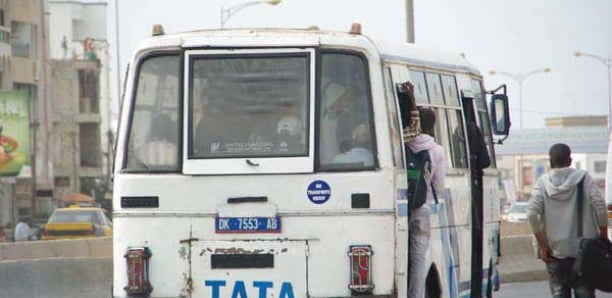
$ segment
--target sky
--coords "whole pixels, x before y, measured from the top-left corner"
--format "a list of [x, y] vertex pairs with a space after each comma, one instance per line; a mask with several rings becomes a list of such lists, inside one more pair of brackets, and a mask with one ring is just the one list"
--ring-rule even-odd
[[[609, 115], [608, 69], [602, 62], [588, 57], [575, 57], [572, 53], [579, 51], [608, 57], [612, 56], [612, 0], [414, 0], [415, 43], [455, 53], [462, 53], [483, 73], [486, 89], [492, 89], [504, 83], [508, 86], [513, 128], [537, 128], [544, 127], [544, 118], [563, 116]], [[406, 39], [405, 0], [284, 0], [276, 6], [264, 4], [252, 6], [237, 12], [225, 24], [226, 28], [264, 27], [305, 28], [315, 25], [322, 29], [347, 31], [353, 22], [361, 22], [364, 34], [380, 40], [403, 43]], [[119, 5], [119, 56], [122, 75], [139, 41], [150, 36], [153, 24], [163, 24], [166, 33], [219, 28], [221, 7], [231, 7], [249, 1], [205, 0], [120, 0]], [[110, 40], [115, 39], [115, 16], [117, 0], [109, 0], [109, 24]], [[536, 73], [525, 78], [522, 83], [522, 114], [520, 108], [519, 84], [516, 78], [523, 74], [548, 67], [552, 70], [547, 73]], [[489, 75], [490, 70], [507, 73], [513, 76]]]

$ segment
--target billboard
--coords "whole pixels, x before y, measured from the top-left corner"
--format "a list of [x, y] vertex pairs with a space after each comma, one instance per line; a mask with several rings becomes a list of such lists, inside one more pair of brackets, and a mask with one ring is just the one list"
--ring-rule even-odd
[[29, 97], [28, 92], [24, 90], [9, 90], [7, 91], [0, 91], [0, 125], [3, 129], [0, 132], [0, 176], [17, 176], [25, 165], [29, 169], [30, 161], [30, 139], [28, 99]]

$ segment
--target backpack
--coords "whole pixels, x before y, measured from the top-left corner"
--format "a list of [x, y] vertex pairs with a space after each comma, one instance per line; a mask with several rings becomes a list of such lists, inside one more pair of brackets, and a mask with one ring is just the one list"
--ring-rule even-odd
[[426, 202], [428, 185], [431, 186], [435, 202], [438, 203], [437, 195], [433, 186], [431, 183], [431, 162], [428, 150], [424, 150], [414, 153], [407, 144], [405, 147], [406, 161], [406, 166], [408, 185], [408, 204], [411, 210], [419, 208]]

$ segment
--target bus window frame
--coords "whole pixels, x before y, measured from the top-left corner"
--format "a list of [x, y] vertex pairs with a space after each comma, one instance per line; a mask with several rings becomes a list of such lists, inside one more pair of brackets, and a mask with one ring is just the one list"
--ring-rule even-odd
[[[491, 164], [488, 168], [496, 168], [496, 162], [490, 118], [489, 112], [487, 106], [486, 95], [482, 78], [474, 77], [470, 77], [471, 88], [473, 95], [473, 108], [475, 113], [475, 117], [485, 141], [488, 153], [490, 158]], [[483, 124], [483, 114], [486, 121]], [[473, 89], [478, 86], [477, 90]]]
[[[373, 171], [379, 169], [378, 150], [378, 139], [376, 133], [374, 117], [374, 110], [373, 97], [371, 85], [372, 76], [369, 61], [364, 53], [358, 50], [331, 48], [317, 48], [316, 59], [316, 77], [315, 87], [316, 93], [316, 101], [314, 114], [315, 132], [315, 160], [314, 162], [315, 172], [345, 172], [368, 171]], [[322, 57], [326, 54], [335, 54], [350, 55], [358, 57], [363, 62], [366, 85], [364, 90], [368, 97], [366, 102], [368, 111], [368, 117], [370, 121], [368, 129], [371, 137], [371, 151], [373, 159], [373, 166], [363, 166], [359, 168], [342, 167], [338, 168], [324, 168], [321, 164], [320, 139], [321, 136], [320, 113], [322, 102], [322, 81], [321, 83]]]
[[[194, 175], [273, 174], [300, 173], [312, 173], [314, 169], [315, 152], [314, 147], [314, 115], [312, 111], [315, 107], [315, 77], [316, 49], [312, 47], [297, 48], [291, 47], [287, 48], [250, 48], [238, 49], [226, 48], [204, 49], [198, 48], [186, 50], [184, 54], [183, 77], [191, 75], [192, 69], [190, 69], [194, 57], [211, 56], [251, 56], [264, 55], [279, 56], [295, 54], [305, 55], [308, 72], [308, 92], [307, 121], [304, 125], [308, 125], [307, 155], [297, 156], [236, 157], [212, 158], [189, 158], [190, 135], [186, 135], [185, 131], [192, 132], [190, 125], [190, 117], [183, 117], [184, 133], [182, 155], [182, 173], [188, 175]], [[188, 115], [192, 111], [191, 100], [192, 93], [183, 92], [183, 114]], [[191, 91], [191, 80], [183, 79], [183, 89]]]
[[[183, 87], [183, 68], [184, 52], [179, 49], [172, 48], [170, 49], [158, 49], [143, 53], [138, 57], [136, 66], [134, 69], [133, 86], [130, 92], [128, 118], [125, 122], [126, 127], [124, 136], [117, 136], [117, 140], [121, 140], [123, 147], [121, 163], [119, 173], [140, 174], [159, 174], [178, 173], [182, 172], [182, 157], [183, 129], [182, 125], [178, 125], [177, 155], [176, 168], [166, 170], [157, 168], [152, 170], [146, 167], [142, 170], [136, 169], [128, 169], [128, 154], [134, 117], [136, 106], [136, 98], [140, 81], [140, 74], [143, 64], [150, 59], [162, 57], [178, 56], [178, 68], [179, 72], [178, 77], [178, 119], [183, 119], [183, 96], [184, 92]], [[115, 152], [117, 152], [119, 141], [116, 141]], [[125, 83], [131, 78], [126, 76]], [[124, 122], [120, 120], [120, 126]]]
[[[431, 104], [431, 100], [429, 97], [429, 93], [427, 81], [426, 74], [429, 70], [418, 68], [414, 68], [407, 66], [410, 79], [413, 85], [415, 90], [414, 95], [417, 106], [427, 105]], [[420, 83], [421, 81], [423, 86], [424, 90], [423, 92], [416, 92], [419, 88], [419, 84], [416, 79], [418, 75]]]
[[[463, 111], [461, 105], [461, 101], [458, 86], [456, 74], [440, 72], [440, 78], [442, 86], [442, 93], [444, 98], [447, 111], [447, 115], [449, 130], [449, 140], [451, 148], [450, 150], [452, 155], [451, 160], [451, 166], [448, 168], [467, 169], [468, 167], [467, 142], [464, 121]], [[457, 144], [462, 148], [457, 148], [453, 140], [451, 121], [451, 113], [456, 114], [456, 120], [458, 123], [457, 127], [460, 128], [462, 133], [461, 138], [461, 144]], [[458, 154], [463, 156], [463, 163], [455, 159]], [[447, 86], [452, 88], [449, 92], [453, 94], [447, 94]], [[449, 96], [453, 96], [454, 98], [449, 98]], [[453, 85], [448, 86], [449, 83]], [[460, 150], [457, 153], [456, 150]]]
[[390, 129], [390, 145], [392, 149], [393, 164], [397, 169], [405, 169], [405, 163], [404, 158], [405, 154], [403, 146], [403, 129], [400, 118], [401, 119], [399, 103], [395, 89], [395, 84], [393, 80], [394, 77], [392, 68], [394, 64], [387, 64], [383, 66], [383, 85], [385, 89], [385, 98]]
[[[274, 158], [287, 157], [287, 158], [308, 156], [309, 154], [308, 150], [309, 140], [306, 140], [305, 146], [306, 152], [297, 154], [285, 155], [280, 154], [271, 156], [265, 155], [255, 155], [247, 157], [209, 156], [194, 156], [192, 143], [197, 125], [192, 116], [195, 112], [194, 100], [194, 88], [190, 88], [188, 91], [188, 112], [190, 112], [186, 118], [187, 122], [187, 146], [188, 158], [193, 160], [204, 159], [220, 159], [243, 158]], [[248, 58], [253, 56], [256, 58], [299, 58], [304, 55], [301, 53], [282, 53], [274, 52], [254, 55], [252, 54], [234, 54], [230, 55], [224, 54], [208, 54], [200, 55], [194, 54], [190, 56], [189, 65], [192, 65], [193, 61], [220, 58], [224, 58], [231, 55], [230, 59]], [[194, 79], [193, 69], [190, 69], [190, 73], [188, 74], [190, 87], [194, 83]], [[306, 117], [304, 125], [307, 129], [311, 125], [309, 117]], [[310, 108], [308, 105], [303, 113], [307, 116], [310, 116]], [[308, 96], [310, 98], [309, 93]]]
[[[412, 75], [417, 74], [424, 79], [425, 94], [427, 98], [427, 102], [425, 103], [417, 101], [417, 106], [432, 109], [436, 115], [435, 134], [434, 138], [437, 143], [444, 148], [448, 170], [452, 168], [461, 170], [466, 169], [461, 167], [455, 167], [454, 157], [452, 149], [452, 133], [449, 120], [449, 112], [453, 112], [460, 111], [460, 107], [453, 104], [449, 104], [444, 91], [444, 86], [442, 80], [442, 76], [452, 76], [455, 80], [455, 86], [456, 84], [456, 78], [454, 73], [439, 69], [434, 69], [408, 66], [409, 72], [411, 76], [411, 82], [413, 79]], [[432, 100], [430, 96], [430, 83], [432, 76], [439, 82], [440, 94], [443, 103], [432, 103]], [[440, 119], [441, 114], [442, 115], [444, 119]]]

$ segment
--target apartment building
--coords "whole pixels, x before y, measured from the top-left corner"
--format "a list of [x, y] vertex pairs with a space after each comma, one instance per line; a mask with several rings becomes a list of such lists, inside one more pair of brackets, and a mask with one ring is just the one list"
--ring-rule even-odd
[[52, 158], [50, 150], [51, 138], [51, 114], [48, 90], [49, 66], [47, 52], [47, 31], [44, 0], [0, 0], [0, 103], [3, 107], [0, 112], [0, 124], [4, 125], [2, 135], [6, 138], [13, 138], [14, 144], [20, 143], [19, 151], [5, 153], [5, 163], [0, 169], [0, 224], [4, 225], [23, 218], [43, 217], [50, 212], [52, 199], [53, 179]]
[[53, 103], [53, 133], [55, 137], [54, 150], [54, 197], [57, 199], [73, 193], [81, 193], [101, 199], [106, 191], [112, 156], [112, 142], [114, 135], [110, 129], [109, 82], [110, 61], [106, 29], [106, 17], [107, 3], [100, 1], [84, 1], [72, 0], [56, 1], [48, 1], [50, 57], [52, 62], [52, 74], [51, 78], [53, 87], [51, 97]]

